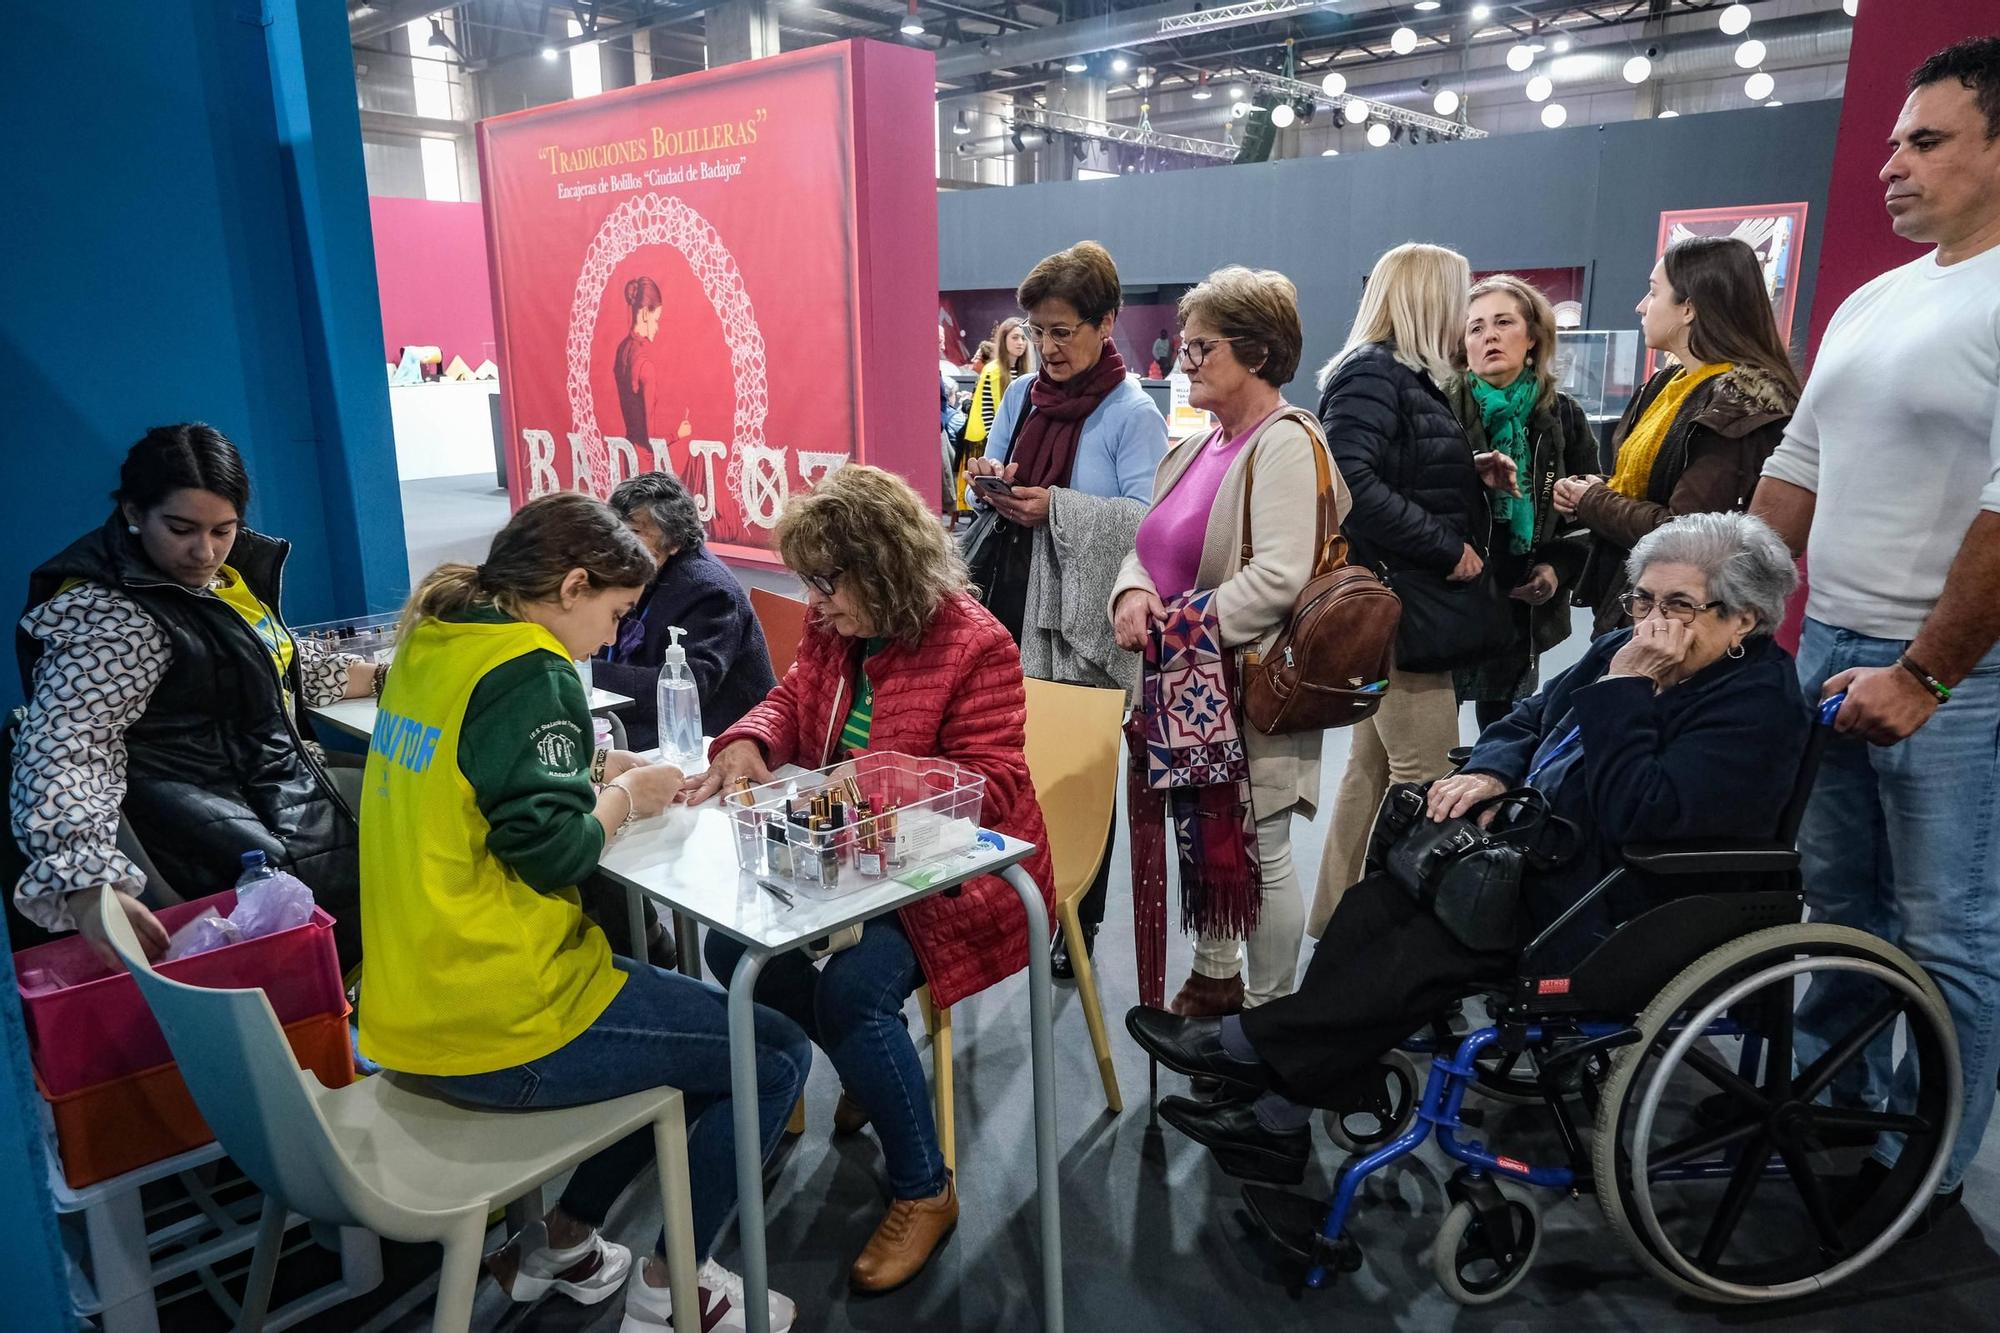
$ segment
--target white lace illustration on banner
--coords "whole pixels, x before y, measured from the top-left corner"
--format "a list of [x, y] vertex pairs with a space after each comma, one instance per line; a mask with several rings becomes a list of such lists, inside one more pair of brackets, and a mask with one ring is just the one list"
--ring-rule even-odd
[[684, 256], [718, 316], [730, 353], [735, 393], [733, 429], [725, 475], [726, 485], [737, 497], [745, 520], [767, 529], [774, 526], [790, 489], [785, 450], [766, 446], [764, 432], [768, 403], [765, 344], [738, 266], [712, 224], [679, 199], [650, 193], [623, 203], [606, 217], [586, 254], [575, 291], [567, 343], [567, 387], [574, 436], [581, 444], [579, 459], [588, 469], [588, 486], [595, 495], [609, 494], [609, 448], [597, 425], [589, 372], [589, 355], [597, 314], [616, 266], [643, 246], [668, 245]]

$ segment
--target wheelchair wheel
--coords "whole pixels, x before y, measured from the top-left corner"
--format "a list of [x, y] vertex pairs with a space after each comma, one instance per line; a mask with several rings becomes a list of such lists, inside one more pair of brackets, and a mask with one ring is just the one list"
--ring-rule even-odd
[[1423, 1088], [1414, 1062], [1402, 1051], [1393, 1051], [1379, 1062], [1373, 1078], [1366, 1079], [1352, 1106], [1339, 1110], [1322, 1111], [1322, 1125], [1333, 1144], [1351, 1154], [1361, 1154], [1374, 1150], [1403, 1133], [1413, 1121]]
[[1541, 1238], [1540, 1214], [1532, 1195], [1526, 1189], [1504, 1181], [1498, 1183], [1515, 1227], [1515, 1244], [1510, 1252], [1497, 1253], [1470, 1202], [1453, 1203], [1440, 1227], [1431, 1254], [1433, 1272], [1441, 1287], [1455, 1302], [1473, 1307], [1500, 1300], [1523, 1279], [1537, 1254]]
[[1543, 1105], [1544, 1098], [1537, 1076], [1537, 1061], [1534, 1051], [1513, 1052], [1489, 1046], [1476, 1059], [1477, 1072], [1472, 1087], [1481, 1097], [1507, 1105]]
[[[1678, 1290], [1710, 1301], [1747, 1303], [1785, 1299], [1825, 1289], [1869, 1264], [1907, 1230], [1933, 1193], [1958, 1129], [1961, 1089], [1956, 1037], [1942, 998], [1928, 975], [1899, 950], [1863, 932], [1828, 925], [1787, 925], [1756, 932], [1703, 955], [1664, 989], [1636, 1022], [1642, 1039], [1617, 1051], [1601, 1095], [1593, 1153], [1597, 1192], [1607, 1218], [1647, 1269]], [[1857, 1062], [1873, 1043], [1893, 1041], [1899, 1021], [1920, 1073], [1912, 1105], [1887, 1112], [1825, 1104], [1821, 1094], [1861, 1072]], [[1825, 1037], [1825, 1052], [1795, 1069], [1793, 1019], [1802, 980], [1815, 986], [1835, 981], [1853, 996], [1854, 1023]], [[1898, 1163], [1866, 1197], [1857, 1197], [1856, 1173], [1885, 1134], [1903, 1138]], [[1745, 1054], [1746, 1033], [1761, 1039], [1761, 1049]]]

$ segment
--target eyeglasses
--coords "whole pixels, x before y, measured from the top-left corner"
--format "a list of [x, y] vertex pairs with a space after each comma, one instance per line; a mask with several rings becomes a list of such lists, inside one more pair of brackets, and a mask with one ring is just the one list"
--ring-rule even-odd
[[1199, 369], [1216, 348], [1224, 344], [1232, 344], [1240, 339], [1230, 337], [1219, 337], [1215, 338], [1184, 338], [1177, 358], [1191, 369]]
[[1021, 326], [1029, 339], [1038, 345], [1045, 344], [1061, 347], [1067, 346], [1082, 329], [1087, 327], [1095, 328], [1097, 321], [1087, 321], [1083, 324], [1076, 326], [1057, 325], [1045, 328], [1031, 323]]
[[831, 598], [835, 593], [838, 580], [844, 575], [844, 570], [837, 569], [827, 575], [806, 573], [800, 575], [803, 582], [825, 597]]
[[1619, 602], [1626, 612], [1635, 622], [1646, 619], [1657, 609], [1664, 618], [1683, 624], [1691, 624], [1699, 613], [1724, 607], [1723, 601], [1713, 601], [1697, 604], [1680, 597], [1657, 599], [1651, 594], [1640, 591], [1631, 591], [1620, 595]]

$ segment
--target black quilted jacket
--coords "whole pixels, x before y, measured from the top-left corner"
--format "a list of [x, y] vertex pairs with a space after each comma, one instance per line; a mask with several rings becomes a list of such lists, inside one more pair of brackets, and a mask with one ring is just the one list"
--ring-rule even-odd
[[1456, 566], [1467, 540], [1482, 546], [1489, 527], [1488, 506], [1464, 431], [1445, 396], [1427, 375], [1396, 361], [1391, 343], [1360, 346], [1340, 363], [1322, 393], [1318, 413], [1342, 476], [1352, 496], [1352, 507], [1342, 527], [1354, 560], [1373, 568], [1425, 569], [1446, 575]]

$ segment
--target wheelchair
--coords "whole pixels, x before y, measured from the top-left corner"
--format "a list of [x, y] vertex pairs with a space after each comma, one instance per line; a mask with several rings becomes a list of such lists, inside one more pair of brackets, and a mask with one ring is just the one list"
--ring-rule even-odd
[[[1769, 843], [1627, 848], [1619, 865], [1525, 949], [1516, 974], [1472, 989], [1487, 998], [1490, 1023], [1458, 1036], [1442, 1017], [1385, 1059], [1352, 1104], [1325, 1115], [1330, 1137], [1352, 1153], [1327, 1201], [1264, 1185], [1243, 1188], [1251, 1221], [1305, 1268], [1305, 1286], [1316, 1289], [1362, 1262], [1351, 1224], [1362, 1183], [1433, 1137], [1458, 1167], [1444, 1188], [1451, 1203], [1430, 1253], [1434, 1277], [1455, 1301], [1478, 1306], [1504, 1298], [1528, 1273], [1543, 1237], [1536, 1190], [1594, 1195], [1611, 1228], [1649, 1272], [1684, 1294], [1715, 1303], [1770, 1303], [1824, 1290], [1868, 1266], [1910, 1229], [1933, 1194], [1959, 1127], [1961, 1075], [1954, 1029], [1936, 984], [1902, 952], [1862, 931], [1805, 922], [1795, 838], [1839, 698], [1823, 704], [1777, 835]], [[1469, 1134], [1482, 1115], [1464, 1104], [1469, 1094], [1546, 1108], [1564, 1160], [1539, 1164], [1499, 1152]], [[1672, 896], [1618, 926], [1574, 966], [1553, 963], [1552, 942], [1592, 902], [1631, 878]], [[1834, 1092], [1851, 1105], [1864, 1052], [1899, 1038], [1919, 1074], [1886, 1111], [1851, 1109]], [[1833, 979], [1848, 991], [1853, 1024], [1810, 1051], [1794, 1047], [1795, 1007], [1806, 987]], [[1901, 1142], [1896, 1164], [1880, 1175], [1854, 1172], [1884, 1139]], [[1431, 1061], [1418, 1093], [1417, 1056]]]

